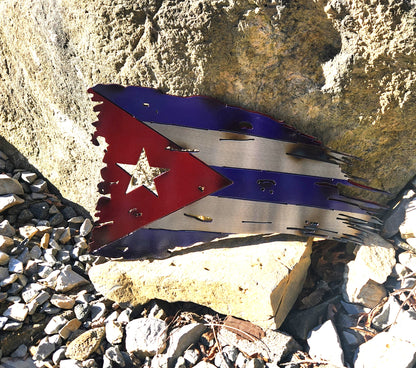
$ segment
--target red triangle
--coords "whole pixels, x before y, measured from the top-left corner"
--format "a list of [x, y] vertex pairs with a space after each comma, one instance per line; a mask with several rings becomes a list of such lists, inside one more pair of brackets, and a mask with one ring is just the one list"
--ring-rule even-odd
[[[91, 250], [97, 249], [130, 233], [135, 230], [171, 213], [220, 189], [231, 184], [230, 180], [222, 176], [188, 152], [173, 151], [165, 149], [175, 144], [133, 117], [105, 98], [93, 92], [93, 100], [104, 102], [95, 108], [99, 113], [99, 121], [93, 124], [98, 128], [92, 140], [100, 136], [104, 137], [108, 145], [104, 160], [107, 165], [102, 171], [103, 182], [100, 186], [102, 194], [109, 194], [110, 198], [103, 197], [99, 200], [97, 208], [100, 226], [94, 229]], [[170, 170], [154, 179], [157, 188], [158, 196], [142, 186], [126, 194], [126, 190], [132, 177], [116, 164], [128, 164], [135, 165], [143, 149], [145, 149], [150, 166], [164, 168]]]

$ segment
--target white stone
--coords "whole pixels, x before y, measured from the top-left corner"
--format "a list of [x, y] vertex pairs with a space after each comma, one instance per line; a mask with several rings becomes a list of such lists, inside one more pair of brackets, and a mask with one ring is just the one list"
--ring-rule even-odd
[[82, 323], [78, 319], [74, 318], [73, 318], [64, 325], [59, 331], [59, 337], [60, 335], [63, 339], [67, 339], [74, 331], [78, 330]]
[[[343, 296], [346, 301], [352, 303], [357, 303], [366, 307], [370, 308], [374, 308], [383, 298], [387, 296], [387, 292], [383, 285], [377, 283], [370, 279], [369, 279], [363, 285], [361, 280], [357, 277], [350, 277], [346, 276], [346, 281], [343, 287]], [[352, 266], [351, 263], [347, 264], [346, 271], [350, 271]]]
[[[47, 278], [52, 274], [53, 270], [52, 268], [46, 265], [40, 265], [38, 269], [38, 273], [39, 277], [46, 279]], [[56, 278], [59, 273], [59, 270], [56, 270]]]
[[40, 280], [42, 283], [51, 288], [55, 289], [57, 282], [58, 278], [60, 275], [62, 271], [60, 270], [53, 270], [52, 272], [52, 268], [48, 267], [46, 267], [44, 271], [47, 276], [47, 277], [42, 280]]
[[191, 323], [172, 331], [169, 337], [169, 346], [166, 354], [168, 358], [176, 359], [177, 358], [184, 353], [185, 350], [192, 344], [197, 342], [202, 334], [207, 328], [204, 324], [196, 323]]
[[69, 228], [68, 227], [64, 229], [64, 230], [59, 238], [59, 242], [63, 244], [66, 244], [71, 238], [71, 233]]
[[416, 238], [411, 237], [413, 238], [408, 238], [406, 239], [406, 243], [412, 247], [414, 249], [416, 249]]
[[274, 362], [279, 362], [283, 357], [295, 352], [301, 348], [292, 336], [282, 332], [271, 329], [267, 329], [264, 336], [260, 338], [246, 339], [240, 337], [231, 329], [224, 326], [219, 331], [217, 338], [221, 346], [228, 345], [234, 346], [236, 347], [247, 356], [252, 356], [256, 354], [260, 354], [265, 357], [267, 357]]
[[392, 270], [396, 263], [395, 255], [396, 253], [393, 245], [377, 234], [371, 234], [366, 237], [364, 245], [360, 246], [356, 255], [355, 262], [358, 263], [361, 268], [361, 274], [366, 277], [380, 284], [384, 283], [389, 275], [391, 274]]
[[186, 362], [184, 358], [184, 357], [181, 356], [177, 358], [174, 368], [187, 368]]
[[12, 178], [5, 174], [0, 174], [0, 195], [10, 194], [14, 194], [23, 195], [24, 193], [23, 187], [21, 185], [17, 180]]
[[405, 252], [403, 252], [398, 255], [398, 259], [400, 263], [401, 264], [409, 269], [414, 272], [416, 272], [416, 254], [412, 253], [414, 252], [407, 251]]
[[8, 269], [9, 267], [9, 272], [13, 273], [17, 273], [22, 274], [24, 270], [24, 267], [23, 262], [16, 258], [11, 258], [9, 262]]
[[50, 294], [47, 291], [43, 290], [33, 299], [38, 305], [41, 305], [46, 302], [50, 298]]
[[[270, 237], [260, 244], [252, 244], [252, 238], [239, 238], [227, 239], [227, 247], [222, 248], [214, 242], [211, 249], [208, 245], [201, 246], [201, 251], [197, 247], [190, 252], [184, 252], [162, 260], [125, 262], [112, 261], [93, 266], [89, 271], [89, 276], [96, 290], [109, 299], [121, 303], [127, 302], [134, 306], [158, 298], [169, 302], [182, 301], [189, 301], [210, 307], [220, 313], [232, 315], [252, 322], [264, 328], [276, 328], [281, 325], [297, 298], [302, 288], [310, 262], [311, 243], [274, 241]], [[223, 262], [218, 260], [226, 260], [226, 267]]]
[[1, 195], [0, 198], [0, 213], [4, 211], [9, 208], [19, 204], [24, 203], [24, 199], [23, 199], [18, 196], [14, 194], [10, 194], [6, 195]]
[[90, 219], [88, 218], [86, 218], [83, 222], [80, 228], [80, 236], [85, 236], [89, 234], [93, 227], [93, 226]]
[[354, 368], [412, 368], [416, 362], [416, 346], [413, 342], [406, 341], [394, 336], [388, 332], [381, 332], [371, 339], [359, 346], [356, 359], [354, 364]]
[[345, 300], [352, 303], [357, 303], [371, 308], [378, 304], [382, 298], [386, 296], [385, 288], [382, 285], [391, 273], [396, 263], [394, 246], [376, 234], [371, 234], [366, 237], [364, 245], [359, 247], [355, 260], [348, 263], [344, 273], [343, 295]]
[[120, 322], [114, 321], [108, 321], [106, 324], [106, 338], [109, 343], [113, 345], [121, 343], [123, 338], [124, 332], [123, 326]]
[[27, 316], [28, 314], [28, 309], [25, 304], [21, 303], [15, 303], [10, 306], [3, 312], [3, 316], [7, 317], [19, 322], [23, 322]]
[[126, 366], [125, 365], [125, 361], [122, 355], [118, 346], [110, 346], [105, 352], [105, 356], [116, 363], [122, 367]]
[[309, 353], [312, 358], [319, 360], [323, 360], [328, 362], [332, 364], [337, 367], [344, 367], [344, 359], [343, 352], [338, 334], [332, 321], [329, 320], [324, 323], [311, 331], [310, 336], [307, 340], [309, 347]]
[[60, 363], [59, 367], [62, 368], [82, 368], [81, 362], [76, 361], [78, 360], [72, 359], [64, 359], [60, 361]]
[[395, 319], [395, 323], [392, 324], [389, 330], [389, 334], [403, 340], [416, 344], [415, 340], [416, 322], [416, 313], [410, 310], [406, 311], [401, 309], [400, 313], [396, 314]]
[[0, 281], [0, 287], [2, 287], [10, 285], [17, 281], [19, 277], [18, 274], [11, 274], [11, 275]]
[[70, 266], [66, 266], [60, 273], [56, 280], [55, 290], [59, 292], [66, 292], [76, 287], [89, 283], [87, 280], [72, 270]]
[[23, 322], [12, 321], [8, 321], [3, 328], [4, 331], [17, 331], [22, 328], [23, 324]]
[[31, 184], [37, 179], [37, 174], [32, 172], [28, 172], [26, 171], [21, 173], [21, 179], [26, 182], [26, 183]]
[[406, 207], [406, 211], [405, 218], [404, 222], [400, 225], [399, 230], [403, 239], [414, 238], [416, 238], [416, 199], [411, 200]]
[[70, 218], [67, 222], [69, 223], [76, 224], [82, 224], [84, 221], [84, 217], [80, 216], [78, 216]]
[[19, 230], [20, 235], [24, 238], [26, 238], [30, 239], [35, 235], [38, 233], [38, 229], [34, 226], [30, 225], [25, 225], [27, 226], [20, 227]]
[[52, 360], [55, 364], [57, 364], [66, 357], [65, 356], [66, 347], [61, 347], [58, 349], [53, 353]]
[[194, 365], [198, 362], [200, 353], [199, 352], [197, 349], [187, 349], [184, 353], [183, 357], [189, 364]]
[[142, 357], [149, 356], [153, 356], [163, 351], [166, 345], [167, 335], [167, 326], [165, 322], [161, 320], [150, 318], [139, 318], [129, 322], [126, 327], [126, 349], [128, 353], [135, 353]]
[[29, 303], [30, 302], [39, 294], [42, 289], [43, 291], [45, 287], [39, 284], [35, 283], [30, 283], [32, 284], [27, 285], [23, 291], [22, 292], [21, 296], [25, 303]]
[[69, 296], [62, 294], [53, 294], [51, 298], [50, 302], [57, 307], [64, 309], [72, 309], [75, 303], [75, 299]]
[[8, 320], [8, 318], [3, 316], [0, 316], [0, 330], [2, 329], [7, 322]]
[[36, 311], [39, 306], [39, 304], [35, 301], [37, 300], [31, 300], [31, 301], [26, 304], [26, 305], [28, 309], [28, 313], [29, 315], [33, 315]]

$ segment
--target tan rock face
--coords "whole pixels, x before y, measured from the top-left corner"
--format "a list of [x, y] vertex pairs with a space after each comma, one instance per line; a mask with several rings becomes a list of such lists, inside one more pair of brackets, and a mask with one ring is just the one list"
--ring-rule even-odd
[[99, 346], [101, 342], [105, 335], [105, 328], [103, 327], [93, 329], [89, 330], [80, 335], [67, 346], [66, 356], [71, 359], [81, 360], [82, 361], [88, 358]]
[[85, 0], [3, 0], [0, 5], [0, 89], [1, 101], [0, 116], [2, 135], [22, 152], [68, 198], [93, 211], [97, 197], [96, 191], [103, 152], [89, 143], [94, 117], [86, 88], [98, 83], [137, 84], [161, 89], [170, 93], [182, 95], [201, 94], [210, 95], [228, 103], [259, 111], [283, 120], [305, 132], [316, 136], [331, 147], [364, 158], [353, 167], [353, 174], [368, 179], [370, 184], [396, 192], [414, 175], [416, 167], [415, 147], [416, 81], [413, 65], [415, 61], [415, 3], [402, 0], [379, 3], [360, 0], [326, 1], [293, 0], [283, 7], [271, 1], [245, 0], [173, 0], [112, 0], [89, 1]]
[[232, 246], [225, 248], [215, 248], [181, 254], [164, 260], [123, 262], [111, 261], [91, 268], [89, 275], [96, 289], [108, 298], [119, 303], [128, 303], [134, 305], [143, 304], [152, 299], [157, 298], [171, 302], [180, 301], [189, 301], [207, 306], [223, 314], [228, 314], [248, 320], [264, 327], [279, 327], [295, 301], [302, 287], [310, 261], [311, 245], [301, 242], [274, 242], [245, 246]]

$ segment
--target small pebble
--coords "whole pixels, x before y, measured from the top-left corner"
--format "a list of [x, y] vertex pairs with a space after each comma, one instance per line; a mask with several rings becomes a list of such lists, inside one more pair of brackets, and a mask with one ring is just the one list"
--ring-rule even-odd
[[26, 183], [31, 184], [37, 179], [37, 175], [36, 173], [28, 172], [22, 172], [21, 175], [21, 179], [26, 182]]
[[49, 335], [57, 334], [61, 328], [65, 326], [68, 322], [68, 320], [67, 319], [63, 317], [58, 315], [58, 316], [53, 317], [49, 322], [45, 328], [45, 333]]
[[106, 338], [109, 343], [113, 345], [121, 343], [123, 338], [124, 332], [123, 325], [119, 322], [113, 320], [106, 322]]
[[93, 227], [92, 223], [90, 219], [86, 218], [82, 224], [80, 228], [80, 236], [86, 236], [89, 234]]
[[45, 180], [41, 179], [36, 179], [30, 187], [31, 191], [34, 193], [38, 193], [43, 192], [47, 190], [47, 183]]
[[66, 309], [72, 309], [75, 304], [75, 302], [74, 298], [68, 296], [63, 294], [53, 294], [50, 300], [50, 303], [59, 308]]
[[10, 256], [6, 253], [2, 251], [0, 251], [0, 265], [4, 265], [8, 264], [9, 260], [10, 260]]
[[28, 351], [28, 349], [26, 345], [22, 344], [11, 354], [11, 357], [18, 358], [24, 358], [26, 355]]
[[81, 325], [81, 321], [77, 320], [79, 319], [74, 318], [66, 323], [59, 331], [59, 335], [64, 339], [68, 339], [68, 338], [71, 334], [79, 329]]
[[57, 364], [60, 362], [64, 359], [65, 359], [65, 355], [66, 347], [63, 346], [58, 349], [53, 353], [52, 360], [55, 363], [53, 364]]
[[123, 357], [118, 346], [112, 346], [105, 351], [105, 356], [116, 363], [122, 367], [126, 366], [125, 365], [125, 362]]
[[21, 322], [13, 321], [9, 321], [3, 326], [3, 330], [6, 331], [12, 332], [13, 331], [17, 331], [21, 329], [23, 325], [23, 323]]
[[40, 341], [35, 354], [34, 357], [37, 360], [43, 360], [51, 355], [56, 349], [56, 348], [55, 344], [49, 341], [49, 337], [47, 336]]
[[28, 310], [25, 304], [21, 303], [15, 303], [10, 306], [3, 312], [3, 316], [7, 317], [19, 322], [23, 322], [27, 316], [28, 314]]

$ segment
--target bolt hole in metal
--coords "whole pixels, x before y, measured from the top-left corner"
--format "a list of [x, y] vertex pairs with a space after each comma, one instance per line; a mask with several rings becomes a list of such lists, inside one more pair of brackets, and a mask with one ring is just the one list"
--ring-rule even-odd
[[257, 182], [261, 191], [264, 192], [268, 191], [267, 192], [272, 195], [274, 192], [276, 185], [276, 181], [267, 179], [258, 179]]
[[253, 126], [250, 122], [246, 121], [240, 121], [238, 124], [240, 129], [245, 130], [253, 130]]
[[129, 214], [130, 214], [135, 217], [141, 217], [143, 214], [140, 212], [139, 212], [137, 208], [133, 208], [129, 210]]

